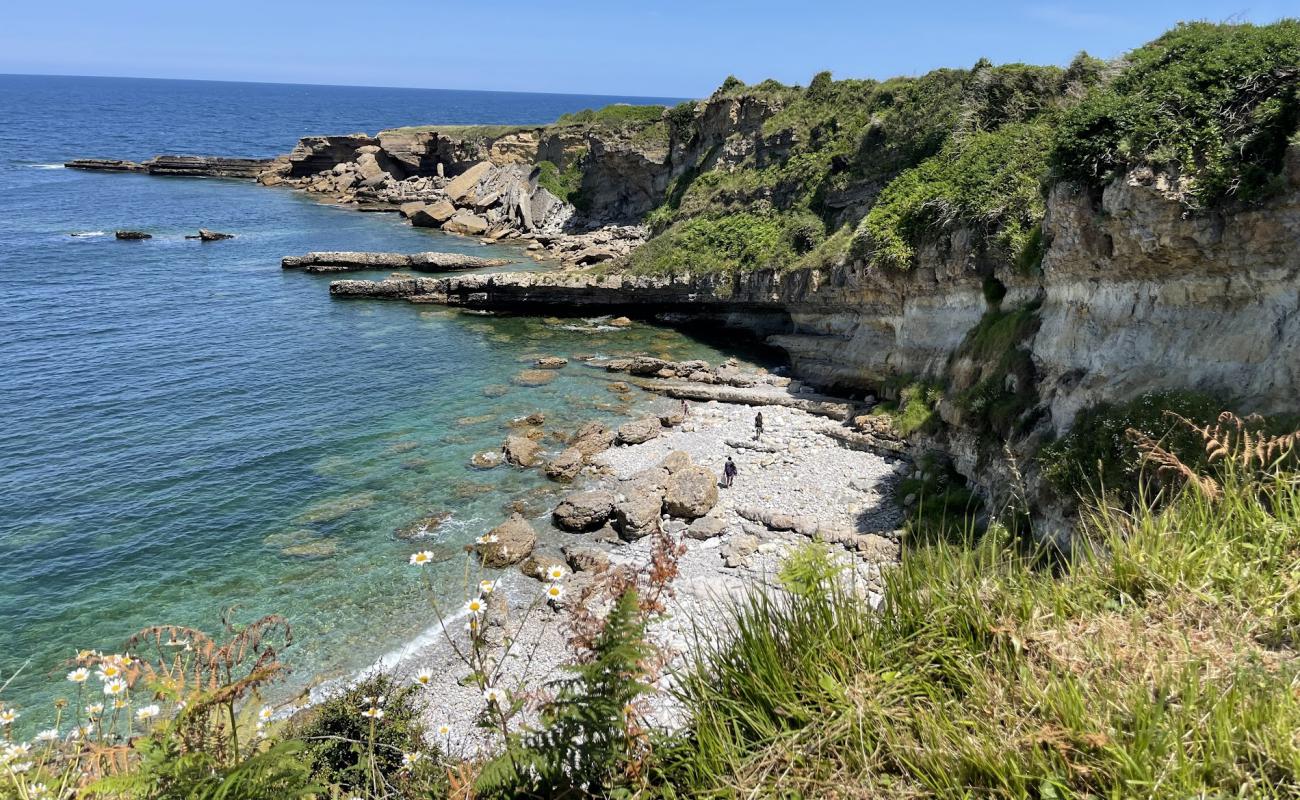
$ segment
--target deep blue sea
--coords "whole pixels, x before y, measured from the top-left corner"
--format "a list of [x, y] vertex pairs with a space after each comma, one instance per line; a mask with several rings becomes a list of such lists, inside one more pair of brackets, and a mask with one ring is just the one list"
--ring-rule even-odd
[[[117, 79], [0, 76], [0, 684], [21, 666], [24, 671], [0, 696], [34, 726], [63, 687], [61, 663], [79, 648], [117, 649], [124, 638], [146, 624], [176, 623], [214, 630], [229, 607], [242, 622], [273, 612], [288, 616], [298, 635], [289, 657], [298, 687], [320, 675], [346, 675], [425, 631], [431, 623], [405, 559], [418, 546], [394, 536], [395, 529], [426, 515], [449, 511], [452, 517], [419, 545], [450, 553], [505, 517], [504, 503], [523, 498], [541, 515], [554, 491], [536, 471], [472, 471], [466, 461], [475, 450], [499, 447], [510, 418], [541, 409], [556, 430], [620, 412], [599, 371], [573, 363], [548, 387], [521, 389], [510, 378], [540, 354], [649, 352], [717, 359], [719, 350], [647, 324], [619, 332], [581, 321], [483, 317], [403, 304], [330, 301], [328, 279], [280, 270], [280, 257], [315, 250], [454, 250], [518, 258], [521, 268], [539, 268], [517, 251], [408, 227], [394, 215], [343, 211], [288, 190], [232, 181], [86, 173], [57, 167], [71, 157], [143, 158], [161, 152], [268, 156], [289, 151], [299, 136], [431, 123], [540, 123], [579, 109], [631, 98]], [[234, 240], [204, 244], [182, 238], [201, 226], [237, 234]], [[118, 227], [149, 230], [151, 241], [122, 243], [111, 236]], [[449, 587], [461, 570], [455, 558], [438, 568]]]

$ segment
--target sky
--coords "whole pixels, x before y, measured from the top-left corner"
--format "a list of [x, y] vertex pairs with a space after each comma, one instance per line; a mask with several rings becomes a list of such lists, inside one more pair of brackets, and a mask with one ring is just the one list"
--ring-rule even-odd
[[219, 3], [182, 0], [8, 2], [0, 23], [0, 73], [87, 75], [682, 97], [705, 97], [730, 73], [750, 83], [767, 78], [804, 85], [815, 72], [829, 68], [838, 78], [916, 75], [941, 66], [967, 67], [983, 56], [995, 62], [1066, 63], [1081, 49], [1103, 58], [1115, 57], [1155, 37], [1180, 20], [1268, 22], [1300, 14], [1297, 0], [1238, 0], [1229, 3], [1204, 0], [1073, 0], [929, 2], [925, 0], [801, 0], [730, 2], [667, 0], [500, 0], [455, 2], [392, 0], [223, 0]]

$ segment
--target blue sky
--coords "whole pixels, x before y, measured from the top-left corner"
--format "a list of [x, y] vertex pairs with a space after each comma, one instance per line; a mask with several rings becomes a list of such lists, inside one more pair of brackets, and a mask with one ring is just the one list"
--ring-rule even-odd
[[219, 4], [189, 0], [62, 1], [8, 4], [0, 23], [0, 73], [70, 74], [695, 97], [706, 95], [730, 73], [752, 83], [767, 77], [802, 84], [818, 70], [831, 69], [837, 77], [883, 77], [920, 73], [939, 66], [968, 66], [982, 56], [997, 62], [1066, 63], [1080, 49], [1111, 58], [1152, 38], [1181, 19], [1267, 21], [1300, 14], [1296, 0], [1223, 2], [1147, 0], [988, 2], [753, 0], [747, 2], [492, 0], [486, 2], [286, 0], [224, 0]]

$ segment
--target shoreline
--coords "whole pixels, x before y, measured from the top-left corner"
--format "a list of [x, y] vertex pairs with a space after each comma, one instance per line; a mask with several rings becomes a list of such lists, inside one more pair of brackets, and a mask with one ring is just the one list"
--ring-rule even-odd
[[[803, 543], [825, 538], [816, 527], [849, 529], [871, 545], [855, 551], [831, 545], [832, 556], [851, 573], [854, 586], [869, 603], [880, 604], [883, 590], [882, 570], [897, 560], [897, 541], [886, 535], [901, 523], [902, 512], [890, 502], [890, 490], [908, 468], [905, 460], [847, 446], [826, 431], [837, 423], [802, 410], [779, 406], [753, 406], [711, 401], [692, 405], [690, 418], [645, 443], [615, 446], [593, 458], [589, 470], [572, 486], [574, 492], [629, 489], [643, 472], [656, 468], [670, 453], [685, 452], [695, 462], [717, 472], [728, 453], [735, 458], [740, 470], [732, 489], [720, 488], [718, 502], [704, 519], [720, 521], [717, 534], [698, 540], [685, 522], [665, 516], [661, 523], [674, 540], [686, 545], [666, 614], [652, 622], [649, 638], [663, 651], [668, 663], [647, 700], [647, 722], [668, 731], [685, 723], [669, 696], [675, 671], [689, 665], [698, 630], [724, 637], [729, 603], [757, 589], [779, 586], [778, 572], [785, 558]], [[570, 601], [597, 577], [590, 571], [574, 571], [576, 553], [600, 552], [613, 565], [642, 569], [650, 559], [653, 535], [627, 542], [593, 533], [541, 530], [546, 522], [533, 520], [541, 535], [532, 557], [542, 563], [567, 562], [566, 596], [556, 609], [536, 602], [545, 584], [511, 566], [500, 575], [494, 597], [510, 608], [504, 635], [517, 637], [503, 669], [502, 684], [532, 694], [559, 675], [571, 656], [566, 641]], [[474, 718], [484, 705], [478, 688], [464, 685], [469, 671], [456, 655], [444, 630], [460, 645], [464, 643], [463, 616], [447, 617], [445, 629], [436, 622], [410, 643], [382, 656], [347, 683], [380, 669], [408, 682], [419, 668], [431, 669], [435, 677], [424, 693], [420, 713], [436, 745], [457, 756], [481, 755], [493, 746], [494, 736], [476, 727]], [[754, 413], [761, 411], [768, 423], [763, 441], [748, 442]], [[798, 529], [785, 529], [782, 514], [799, 519]], [[479, 567], [471, 562], [469, 584], [476, 584]], [[443, 724], [451, 729], [444, 738], [432, 734]]]

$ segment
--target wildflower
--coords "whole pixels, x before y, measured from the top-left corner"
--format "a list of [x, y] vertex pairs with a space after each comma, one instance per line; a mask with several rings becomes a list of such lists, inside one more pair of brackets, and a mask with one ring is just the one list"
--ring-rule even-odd
[[496, 589], [496, 581], [489, 580], [485, 579], [480, 582], [479, 586], [480, 594], [484, 596], [490, 595]]
[[128, 705], [127, 700], [123, 697], [116, 697], [113, 702], [113, 708], [119, 710], [124, 708]]
[[421, 668], [416, 674], [414, 681], [415, 683], [423, 686], [427, 686], [432, 682], [433, 672], [431, 668]]
[[97, 670], [96, 675], [100, 680], [106, 682], [119, 677], [122, 673], [122, 669], [117, 664], [109, 662], [105, 662], [101, 666], [99, 670]]
[[37, 800], [48, 795], [49, 791], [45, 784], [41, 783], [32, 783], [27, 786], [27, 795], [30, 800]]
[[563, 597], [564, 591], [563, 587], [559, 584], [553, 583], [546, 587], [545, 591], [547, 599], [550, 601], [557, 601]]
[[48, 729], [38, 732], [34, 738], [35, 741], [40, 742], [54, 742], [60, 740], [60, 734], [57, 729]]
[[21, 714], [12, 708], [7, 708], [5, 709], [0, 709], [0, 726], [7, 726], [12, 724]]
[[28, 754], [32, 746], [28, 743], [19, 743], [17, 744], [8, 744], [0, 753], [0, 765], [6, 765]]
[[419, 751], [409, 752], [403, 754], [403, 768], [409, 770], [413, 768], [423, 757], [423, 753]]
[[79, 684], [83, 683], [89, 678], [89, 672], [85, 667], [80, 667], [75, 669], [67, 674], [67, 680]]
[[490, 687], [484, 690], [483, 695], [486, 702], [490, 705], [494, 705], [501, 706], [506, 700], [506, 694], [501, 690], [495, 687]]
[[490, 533], [478, 536], [475, 542], [479, 545], [483, 545], [494, 544], [498, 542], [498, 536]]
[[466, 603], [465, 611], [472, 616], [476, 616], [483, 613], [486, 609], [486, 604], [484, 600], [480, 598], [473, 598]]
[[437, 728], [437, 734], [440, 736], [449, 736], [450, 732], [450, 727], [444, 723]]
[[101, 703], [94, 703], [86, 706], [84, 710], [88, 716], [94, 717], [103, 713], [104, 709], [104, 705]]
[[158, 716], [160, 713], [159, 705], [152, 704], [138, 709], [135, 713], [136, 719], [143, 722]]
[[9, 770], [14, 773], [22, 773], [30, 770], [33, 766], [33, 762], [29, 761], [24, 762], [12, 763], [7, 766]]
[[110, 696], [116, 696], [121, 694], [126, 691], [127, 685], [125, 681], [119, 678], [115, 678], [105, 682], [103, 689], [104, 694]]
[[566, 576], [567, 572], [564, 567], [557, 564], [550, 567], [547, 572], [548, 578], [552, 581], [557, 581], [561, 580]]
[[265, 705], [258, 711], [259, 720], [262, 722], [266, 722], [271, 720], [273, 715], [273, 710], [269, 705]]
[[74, 738], [89, 736], [94, 730], [94, 726], [88, 723], [84, 723], [74, 730]]
[[264, 739], [267, 737], [266, 726], [264, 722], [259, 721], [256, 726], [256, 735], [258, 739]]
[[411, 555], [409, 561], [410, 565], [423, 566], [432, 562], [434, 555], [433, 551], [425, 550]]
[[383, 718], [384, 714], [383, 710], [372, 706], [369, 709], [362, 711], [362, 716], [372, 719], [378, 720]]

